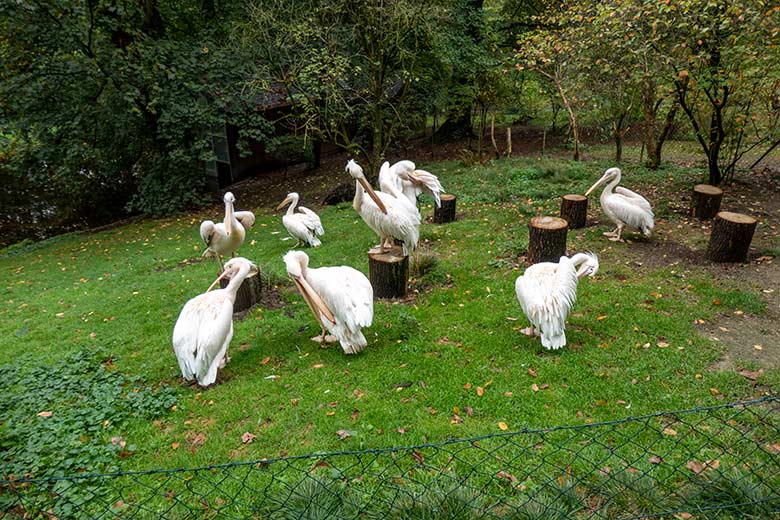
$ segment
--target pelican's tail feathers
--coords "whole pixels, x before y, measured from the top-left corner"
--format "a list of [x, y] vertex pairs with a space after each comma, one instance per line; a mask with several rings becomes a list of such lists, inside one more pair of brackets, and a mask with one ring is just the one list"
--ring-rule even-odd
[[542, 333], [541, 338], [542, 345], [549, 350], [556, 350], [561, 348], [566, 345], [566, 339], [565, 332], [561, 332], [561, 333], [553, 336], [549, 336]]

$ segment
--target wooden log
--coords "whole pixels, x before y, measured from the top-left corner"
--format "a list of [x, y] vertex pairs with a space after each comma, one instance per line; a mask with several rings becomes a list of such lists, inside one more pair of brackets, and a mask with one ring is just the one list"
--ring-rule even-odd
[[574, 194], [568, 194], [563, 196], [561, 202], [560, 217], [568, 221], [568, 229], [577, 229], [585, 227], [587, 218], [588, 198], [582, 195]]
[[409, 269], [409, 263], [408, 256], [403, 255], [403, 249], [398, 246], [394, 246], [385, 253], [381, 253], [378, 247], [373, 248], [368, 252], [369, 270], [369, 279], [373, 288], [375, 298], [401, 298], [406, 296], [407, 292]]
[[[237, 313], [249, 309], [260, 301], [262, 290], [261, 276], [259, 272], [257, 275], [245, 279], [242, 283], [237, 292], [232, 312]], [[220, 288], [226, 288], [231, 278], [226, 277], [220, 281]]]
[[440, 196], [441, 202], [441, 207], [434, 207], [434, 211], [433, 222], [438, 224], [447, 223], [455, 221], [456, 215], [456, 196], [451, 194], [443, 194]]
[[715, 262], [746, 262], [749, 248], [757, 223], [756, 219], [747, 215], [723, 211], [716, 214], [714, 221], [708, 248], [706, 254], [707, 258]]
[[565, 255], [568, 225], [567, 221], [561, 218], [546, 216], [538, 216], [533, 218], [528, 222], [529, 232], [529, 243], [527, 257], [527, 263], [532, 264], [543, 262], [558, 262], [561, 256]]
[[720, 188], [706, 184], [698, 184], [693, 187], [690, 211], [690, 216], [698, 218], [702, 220], [708, 220], [713, 218], [719, 212], [723, 194], [723, 192]]

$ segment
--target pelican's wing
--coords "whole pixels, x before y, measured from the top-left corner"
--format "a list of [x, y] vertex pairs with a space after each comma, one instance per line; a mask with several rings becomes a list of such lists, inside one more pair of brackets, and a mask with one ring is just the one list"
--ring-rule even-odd
[[619, 186], [614, 189], [615, 193], [623, 197], [630, 203], [640, 208], [644, 211], [648, 213], [652, 216], [654, 216], [650, 203], [642, 196], [624, 187]]
[[378, 178], [379, 188], [384, 192], [389, 192], [389, 185], [400, 191], [402, 190], [401, 180], [397, 175], [388, 162], [384, 161], [380, 167]]
[[307, 227], [319, 235], [324, 235], [324, 230], [321, 223], [320, 217], [313, 211], [309, 209], [302, 206], [298, 206], [298, 210], [302, 213], [299, 214], [302, 215], [302, 220]]
[[222, 361], [217, 357], [227, 341], [229, 343], [232, 336], [232, 304], [226, 297], [225, 293], [221, 291], [215, 291], [197, 296], [188, 301], [182, 309], [173, 331], [173, 345], [183, 376], [187, 379], [197, 378], [199, 383], [206, 385], [214, 382], [204, 381], [203, 378], [214, 364]]
[[577, 281], [576, 272], [568, 257], [561, 257], [559, 264], [544, 263], [533, 266], [517, 279], [515, 287], [518, 300], [524, 312], [534, 326], [538, 327], [541, 331], [543, 345], [548, 348], [558, 348], [565, 343], [565, 322], [576, 298]]
[[234, 211], [234, 216], [245, 229], [252, 227], [255, 221], [255, 215], [250, 211]]
[[416, 190], [416, 194], [426, 193], [432, 196], [436, 203], [437, 207], [441, 207], [440, 195], [444, 190], [437, 176], [425, 170], [415, 170], [413, 173], [413, 183]]
[[209, 220], [206, 220], [201, 223], [200, 228], [200, 236], [208, 248], [211, 245], [213, 238], [215, 230], [215, 225], [213, 221]]
[[364, 274], [357, 270], [347, 266], [340, 266], [336, 267], [326, 267], [315, 269], [309, 269], [308, 276], [310, 283], [333, 313], [336, 318], [344, 323], [350, 331], [355, 331], [371, 325], [373, 318], [373, 290], [371, 284]]
[[365, 223], [381, 237], [392, 237], [404, 241], [404, 254], [409, 254], [415, 250], [419, 239], [420, 214], [404, 197], [398, 199], [381, 191], [376, 193], [387, 209], [387, 214], [382, 213], [372, 199], [365, 197], [360, 214]]

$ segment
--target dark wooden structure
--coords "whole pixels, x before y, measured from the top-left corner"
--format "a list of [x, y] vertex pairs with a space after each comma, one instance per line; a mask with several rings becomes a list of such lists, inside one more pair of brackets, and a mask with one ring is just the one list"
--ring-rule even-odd
[[368, 251], [369, 269], [369, 279], [373, 288], [374, 297], [384, 299], [405, 297], [407, 292], [409, 269], [409, 258], [403, 254], [403, 249], [397, 245], [382, 254], [377, 246]]
[[442, 194], [440, 197], [441, 203], [441, 207], [434, 207], [433, 222], [438, 224], [447, 223], [455, 221], [456, 215], [456, 196], [451, 194]]
[[577, 229], [585, 227], [587, 218], [588, 198], [582, 195], [576, 194], [568, 194], [563, 196], [561, 202], [560, 217], [568, 221], [568, 229]]
[[715, 217], [706, 256], [710, 260], [717, 262], [746, 262], [750, 245], [757, 223], [755, 218], [743, 214], [724, 211], [718, 213]]
[[[244, 311], [259, 303], [262, 291], [261, 272], [256, 275], [245, 279], [239, 288], [236, 295], [236, 299], [234, 303], [233, 312], [236, 313]], [[226, 277], [220, 281], [220, 288], [226, 288], [231, 278]]]
[[719, 188], [708, 184], [698, 184], [693, 187], [690, 209], [690, 216], [698, 218], [702, 220], [708, 220], [714, 218], [719, 211], [723, 195], [723, 191]]
[[565, 256], [568, 225], [566, 220], [558, 217], [542, 216], [532, 217], [528, 224], [529, 230], [529, 243], [527, 257], [527, 263], [532, 264], [543, 262], [558, 262], [561, 256]]

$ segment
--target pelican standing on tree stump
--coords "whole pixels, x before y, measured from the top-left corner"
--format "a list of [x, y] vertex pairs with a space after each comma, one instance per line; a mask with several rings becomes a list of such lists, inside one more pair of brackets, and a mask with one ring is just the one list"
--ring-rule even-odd
[[596, 255], [592, 253], [580, 253], [569, 258], [563, 255], [557, 263], [543, 262], [532, 265], [516, 280], [515, 286], [517, 298], [523, 311], [530, 321], [532, 326], [522, 330], [523, 334], [540, 336], [542, 344], [546, 349], [558, 349], [566, 345], [565, 324], [569, 313], [576, 299], [578, 280], [585, 275], [592, 276], [598, 271], [599, 265]]
[[[348, 266], [308, 268], [309, 258], [306, 253], [299, 251], [290, 251], [283, 257], [288, 274], [294, 282], [320, 325], [322, 331], [321, 335], [311, 339], [320, 342], [339, 341], [346, 355], [361, 352], [367, 343], [361, 329], [371, 325], [373, 317], [373, 288], [364, 274]], [[326, 331], [330, 332], [333, 336], [326, 335]]]
[[[297, 240], [294, 249], [303, 243], [305, 243], [313, 247], [321, 246], [321, 242], [318, 237], [324, 235], [324, 230], [319, 216], [313, 211], [302, 206], [298, 206], [299, 196], [297, 192], [290, 192], [276, 209], [279, 210], [289, 203], [289, 207], [282, 219], [284, 226], [290, 235]], [[297, 206], [299, 213], [295, 212]]]
[[235, 196], [230, 192], [226, 192], [223, 198], [225, 205], [225, 214], [223, 223], [215, 223], [210, 220], [202, 221], [200, 228], [200, 234], [207, 247], [202, 256], [216, 256], [220, 269], [223, 270], [222, 257], [229, 254], [234, 257], [237, 250], [244, 242], [247, 228], [251, 227], [255, 221], [254, 213], [247, 211], [234, 211]]
[[420, 215], [415, 206], [397, 189], [393, 186], [387, 186], [388, 191], [375, 192], [366, 178], [361, 167], [353, 159], [347, 163], [346, 172], [356, 180], [356, 189], [353, 206], [367, 225], [379, 235], [380, 239], [379, 249], [382, 253], [386, 252], [388, 243], [392, 245], [393, 239], [397, 239], [403, 242], [403, 254], [407, 256], [416, 249], [419, 236]]
[[441, 194], [444, 190], [437, 176], [424, 170], [417, 170], [414, 162], [407, 160], [402, 160], [391, 165], [387, 162], [383, 163], [379, 172], [379, 184], [382, 191], [387, 192], [386, 187], [392, 185], [406, 197], [417, 208], [417, 196], [423, 193], [427, 193], [433, 197], [437, 207], [441, 206]]
[[607, 181], [612, 180], [604, 189], [600, 197], [600, 205], [610, 220], [616, 224], [616, 229], [611, 232], [605, 232], [604, 235], [609, 237], [613, 241], [622, 241], [621, 234], [624, 227], [640, 230], [646, 238], [651, 235], [654, 224], [654, 215], [649, 202], [642, 196], [626, 188], [617, 186], [621, 179], [621, 170], [617, 168], [609, 168], [604, 174], [584, 195], [588, 196], [598, 186]]
[[[227, 349], [233, 335], [233, 307], [238, 289], [246, 278], [257, 275], [259, 271], [256, 265], [245, 258], [237, 257], [226, 262], [220, 275], [205, 292], [189, 300], [182, 309], [174, 327], [172, 340], [174, 349], [182, 375], [187, 380], [196, 379], [200, 386], [205, 387], [215, 383], [218, 369], [223, 367], [228, 360]], [[219, 281], [227, 276], [231, 279], [226, 288], [209, 292]]]

